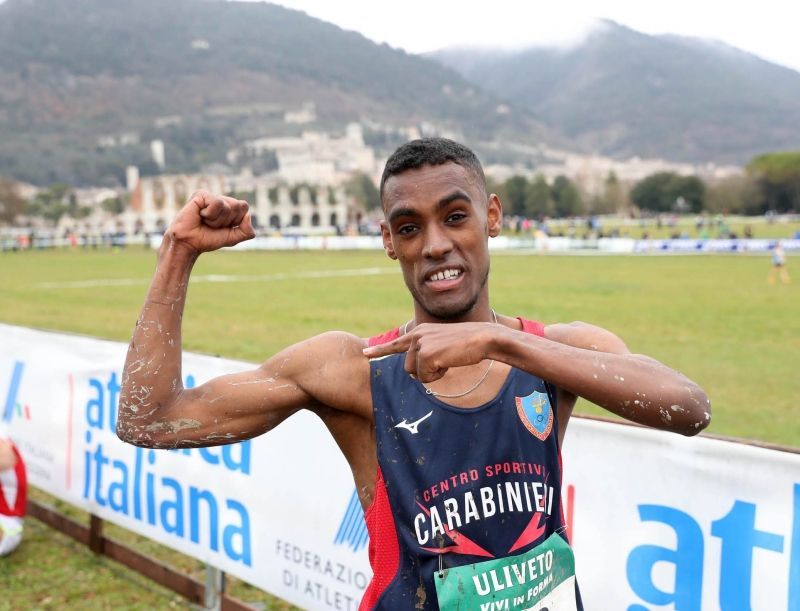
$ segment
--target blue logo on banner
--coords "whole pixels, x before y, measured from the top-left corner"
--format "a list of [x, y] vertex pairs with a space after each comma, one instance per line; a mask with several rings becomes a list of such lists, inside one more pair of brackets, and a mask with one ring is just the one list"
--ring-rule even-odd
[[[638, 505], [641, 522], [658, 522], [672, 528], [678, 542], [669, 547], [647, 544], [636, 547], [629, 554], [626, 567], [629, 585], [635, 594], [644, 602], [661, 607], [667, 605], [681, 611], [701, 611], [703, 595], [703, 571], [706, 549], [705, 528], [690, 515], [676, 508], [658, 505]], [[780, 607], [780, 611], [800, 611], [800, 484], [795, 484], [793, 492], [794, 502], [793, 524], [789, 535], [756, 529], [756, 504], [735, 499], [731, 510], [723, 517], [710, 523], [710, 536], [720, 539], [719, 552], [720, 556], [719, 577], [711, 581], [718, 586], [719, 608], [725, 611], [750, 611], [753, 588], [764, 588], [753, 576], [754, 552], [756, 548], [775, 554], [788, 554], [788, 606]], [[658, 563], [672, 564], [675, 583], [664, 589], [653, 581], [653, 567]], [[648, 611], [648, 607], [637, 603], [629, 606], [626, 611]]]
[[369, 538], [362, 508], [356, 490], [354, 490], [344, 516], [340, 524], [334, 543], [336, 545], [341, 545], [346, 544], [351, 548], [353, 552], [357, 552], [363, 548], [367, 543]]
[[3, 421], [7, 422], [11, 422], [21, 379], [24, 368], [24, 363], [20, 361], [15, 362], [15, 363], [3, 413]]

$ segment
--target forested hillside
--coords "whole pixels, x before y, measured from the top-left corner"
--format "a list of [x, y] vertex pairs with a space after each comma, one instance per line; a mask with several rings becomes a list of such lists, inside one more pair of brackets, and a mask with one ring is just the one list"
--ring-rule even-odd
[[607, 21], [589, 35], [584, 42], [570, 49], [534, 48], [517, 52], [464, 49], [446, 49], [431, 56], [458, 70], [473, 82], [539, 115], [544, 121], [583, 148], [620, 157], [635, 155], [683, 161], [745, 164], [753, 156], [766, 151], [800, 148], [800, 73], [773, 64], [721, 43], [674, 36], [649, 36]]
[[[126, 164], [136, 163], [148, 170], [148, 139], [163, 138], [167, 145], [168, 170], [194, 170], [204, 163], [223, 160], [226, 149], [239, 140], [287, 131], [282, 112], [314, 100], [319, 118], [316, 128], [341, 128], [346, 121], [364, 118], [400, 124], [436, 123], [476, 141], [507, 133], [523, 140], [547, 133], [525, 112], [497, 113], [498, 100], [439, 63], [372, 42], [358, 34], [272, 4], [208, 0], [7, 0], [0, 9], [0, 173], [39, 184], [62, 181], [78, 184], [121, 182]], [[136, 131], [141, 144], [98, 149], [98, 137]]]

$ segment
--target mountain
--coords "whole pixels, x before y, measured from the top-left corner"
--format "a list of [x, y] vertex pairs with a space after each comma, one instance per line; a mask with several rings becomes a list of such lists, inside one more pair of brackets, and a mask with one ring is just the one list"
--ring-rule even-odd
[[460, 72], [474, 83], [505, 98], [518, 107], [528, 109], [583, 149], [621, 157], [636, 155], [683, 161], [744, 164], [756, 154], [774, 150], [800, 148], [800, 74], [719, 42], [675, 36], [649, 36], [605, 20], [581, 43], [568, 49], [532, 48], [516, 52], [457, 48], [444, 50], [427, 55]]
[[[301, 13], [272, 4], [202, 0], [6, 0], [0, 7], [0, 173], [40, 185], [62, 180], [76, 185], [123, 183], [125, 166], [133, 162], [152, 172], [148, 142], [156, 138], [166, 141], [167, 171], [192, 171], [207, 163], [224, 162], [226, 150], [248, 138], [295, 133], [301, 128], [284, 123], [284, 113], [313, 100], [318, 120], [307, 129], [341, 129], [346, 122], [366, 117], [379, 124], [418, 125], [428, 122], [464, 136], [468, 141], [487, 140], [506, 133], [529, 142], [549, 133], [528, 111], [498, 111], [499, 100], [437, 62], [382, 45]], [[382, 143], [386, 138], [382, 131], [372, 135]]]

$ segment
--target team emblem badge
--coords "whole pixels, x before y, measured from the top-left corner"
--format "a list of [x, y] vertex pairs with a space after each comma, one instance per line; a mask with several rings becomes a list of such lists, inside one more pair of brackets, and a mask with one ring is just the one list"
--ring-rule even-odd
[[535, 391], [526, 397], [516, 397], [516, 405], [519, 416], [525, 426], [534, 436], [543, 441], [547, 438], [551, 431], [553, 420], [553, 414], [550, 402], [547, 394]]

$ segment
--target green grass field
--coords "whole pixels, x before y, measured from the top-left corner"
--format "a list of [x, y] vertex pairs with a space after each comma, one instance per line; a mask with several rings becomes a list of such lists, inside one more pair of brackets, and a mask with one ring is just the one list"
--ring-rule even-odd
[[[490, 286], [493, 307], [504, 314], [526, 316], [546, 323], [581, 320], [605, 327], [619, 335], [634, 352], [647, 354], [685, 373], [704, 387], [712, 401], [713, 419], [709, 432], [800, 447], [800, 414], [794, 402], [800, 397], [800, 315], [800, 283], [767, 285], [766, 279], [771, 265], [769, 257], [725, 255], [657, 257], [605, 257], [504, 255], [493, 256]], [[193, 284], [184, 321], [184, 347], [189, 350], [260, 362], [286, 345], [333, 328], [368, 336], [406, 322], [413, 314], [412, 302], [398, 273], [380, 275]], [[128, 341], [154, 267], [154, 251], [130, 250], [117, 253], [85, 251], [3, 253], [0, 259], [0, 321]], [[67, 608], [71, 596], [84, 609], [152, 609], [179, 605], [170, 594], [142, 582], [109, 561], [101, 561], [60, 541], [59, 535], [39, 524], [0, 572], [0, 610]], [[255, 275], [397, 266], [379, 252], [226, 252], [203, 256], [195, 268], [195, 275]], [[123, 532], [114, 535], [202, 578], [202, 567], [195, 561]], [[260, 600], [274, 610], [288, 607], [234, 581], [232, 594], [246, 600]], [[131, 278], [129, 285], [44, 288], [41, 284]], [[601, 409], [581, 401], [576, 411], [604, 415]], [[789, 259], [789, 272], [800, 280], [800, 259]], [[55, 580], [52, 588], [42, 588], [42, 575]], [[63, 560], [53, 563], [53, 553]], [[91, 599], [84, 592], [97, 592]]]

